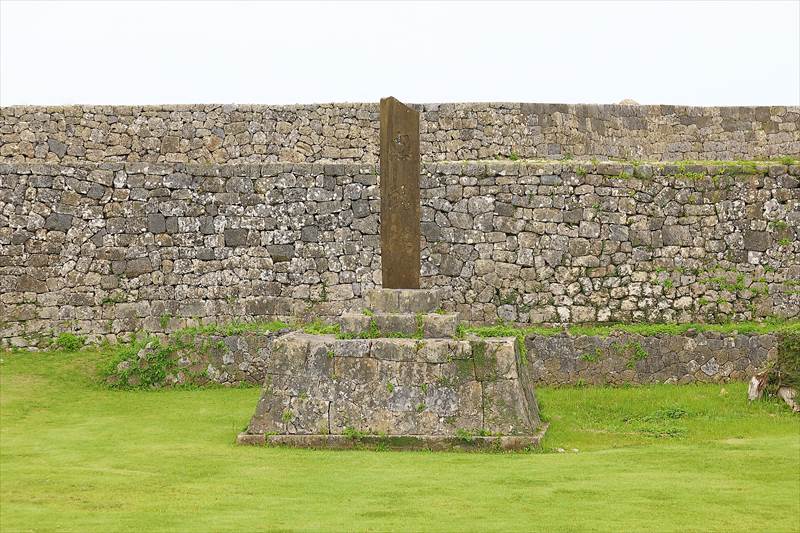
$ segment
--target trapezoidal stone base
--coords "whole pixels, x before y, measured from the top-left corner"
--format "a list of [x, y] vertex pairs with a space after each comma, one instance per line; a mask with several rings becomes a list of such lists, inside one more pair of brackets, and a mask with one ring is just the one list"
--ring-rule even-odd
[[440, 449], [526, 448], [539, 442], [542, 428], [534, 391], [519, 355], [514, 338], [422, 339], [393, 338], [347, 339], [293, 332], [276, 339], [268, 361], [263, 391], [247, 430], [237, 439], [240, 444], [277, 444], [295, 446], [334, 448], [358, 446], [409, 449], [419, 448]]

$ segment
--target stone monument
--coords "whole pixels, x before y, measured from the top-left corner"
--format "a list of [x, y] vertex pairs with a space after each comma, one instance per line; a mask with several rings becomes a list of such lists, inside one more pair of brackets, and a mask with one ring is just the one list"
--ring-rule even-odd
[[463, 338], [458, 335], [458, 315], [442, 311], [439, 291], [420, 288], [420, 161], [418, 112], [391, 97], [381, 100], [381, 146], [380, 163], [382, 288], [365, 291], [365, 307], [342, 314], [339, 335], [313, 335], [294, 331], [277, 339], [266, 363], [266, 376], [262, 393], [248, 428], [237, 437], [240, 444], [276, 444], [293, 446], [338, 448], [359, 446], [392, 449], [519, 449], [538, 444], [544, 431], [525, 359], [521, 357], [515, 338]]

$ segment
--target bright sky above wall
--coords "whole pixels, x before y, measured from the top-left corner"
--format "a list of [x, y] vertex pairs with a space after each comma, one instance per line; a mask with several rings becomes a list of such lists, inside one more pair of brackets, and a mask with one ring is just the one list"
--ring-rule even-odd
[[580, 2], [291, 2], [12, 1], [2, 0], [0, 7], [0, 104], [306, 103], [344, 101], [373, 101], [390, 94], [408, 102], [504, 101], [582, 103], [613, 103], [628, 98], [643, 104], [734, 105], [800, 105], [800, 0], [736, 2]]

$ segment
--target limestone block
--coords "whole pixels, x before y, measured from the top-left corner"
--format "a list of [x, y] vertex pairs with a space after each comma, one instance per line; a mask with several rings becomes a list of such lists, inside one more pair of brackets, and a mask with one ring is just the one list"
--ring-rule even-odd
[[441, 307], [441, 296], [438, 290], [428, 289], [371, 289], [366, 292], [367, 307], [373, 311], [387, 313], [432, 313]]
[[453, 339], [408, 339], [398, 338], [337, 340], [330, 336], [317, 336], [292, 332], [273, 341], [273, 353], [267, 362], [264, 387], [247, 434], [277, 433], [283, 435], [397, 435], [455, 436], [459, 430], [479, 434], [533, 435], [540, 422], [531, 381], [519, 374], [515, 338], [457, 340]]

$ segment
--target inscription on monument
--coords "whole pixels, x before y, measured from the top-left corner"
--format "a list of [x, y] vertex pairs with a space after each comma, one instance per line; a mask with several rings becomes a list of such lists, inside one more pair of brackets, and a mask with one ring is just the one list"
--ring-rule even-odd
[[420, 188], [419, 183], [420, 167], [419, 114], [393, 97], [381, 99], [380, 106], [380, 168], [381, 224], [380, 228], [383, 288], [397, 288], [414, 289], [420, 287]]

